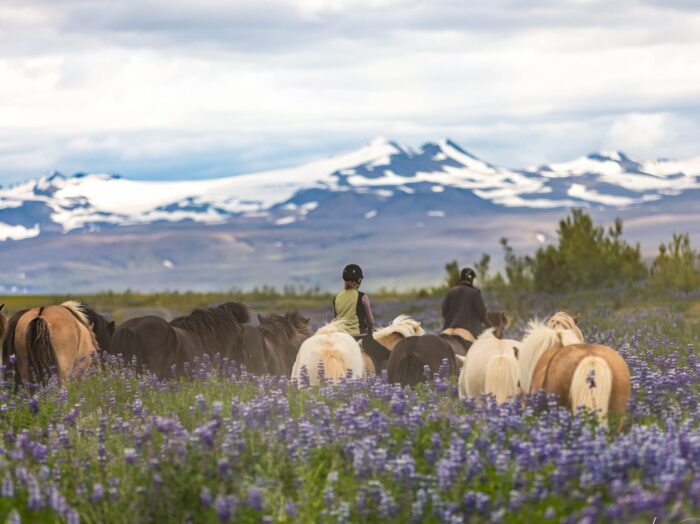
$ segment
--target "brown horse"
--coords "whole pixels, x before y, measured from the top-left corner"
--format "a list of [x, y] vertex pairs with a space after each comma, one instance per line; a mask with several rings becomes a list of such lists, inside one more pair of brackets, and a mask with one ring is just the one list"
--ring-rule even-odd
[[[447, 328], [441, 332], [440, 337], [448, 343], [455, 354], [463, 358], [476, 340], [476, 338], [470, 331], [464, 328]], [[511, 320], [504, 312], [500, 311], [487, 312], [485, 325], [487, 329], [493, 329], [493, 334], [497, 339], [502, 339], [505, 331], [509, 327]]]
[[161, 379], [185, 375], [185, 367], [195, 359], [206, 355], [212, 358], [217, 354], [240, 362], [241, 355], [236, 345], [243, 331], [243, 324], [249, 322], [249, 313], [246, 305], [235, 302], [229, 302], [211, 308], [194, 310], [190, 315], [177, 318], [169, 323], [161, 318], [153, 316], [133, 318], [123, 323], [115, 330], [109, 351], [115, 355], [122, 355], [126, 363], [134, 361], [138, 372], [148, 370]]
[[626, 412], [631, 393], [631, 382], [629, 368], [618, 352], [609, 347], [596, 344], [584, 344], [580, 337], [580, 330], [563, 329], [562, 325], [554, 322], [555, 328], [549, 327], [550, 323], [531, 322], [520, 352], [521, 382], [524, 391], [532, 393], [541, 390], [557, 395], [562, 406], [569, 407], [574, 413], [581, 407], [597, 410], [602, 418], [609, 412], [622, 414]]
[[7, 331], [8, 323], [8, 321], [6, 317], [2, 314], [2, 310], [4, 309], [4, 304], [0, 305], [0, 344], [2, 341]]
[[389, 326], [380, 329], [374, 332], [370, 348], [364, 339], [360, 345], [363, 350], [362, 355], [369, 374], [375, 374], [382, 370], [386, 365], [391, 352], [399, 342], [410, 336], [420, 336], [426, 334], [419, 322], [406, 315], [398, 315]]
[[259, 326], [245, 325], [238, 344], [239, 348], [237, 361], [245, 366], [248, 371], [258, 374], [266, 374], [290, 377], [299, 348], [304, 341], [311, 336], [310, 320], [296, 311], [283, 315], [271, 314], [266, 316], [258, 315]]
[[447, 342], [437, 335], [410, 336], [398, 343], [392, 352], [387, 365], [389, 382], [413, 386], [430, 379], [425, 374], [424, 367], [428, 366], [431, 375], [438, 372], [444, 360], [447, 361], [449, 376], [457, 375], [458, 370], [454, 353]]
[[3, 363], [7, 366], [12, 356], [15, 356], [14, 370], [16, 383], [33, 384], [45, 384], [55, 371], [64, 384], [71, 376], [80, 374], [93, 363], [93, 358], [99, 347], [83, 308], [78, 302], [69, 301], [59, 305], [23, 310], [14, 315], [9, 323], [6, 336], [3, 343]]

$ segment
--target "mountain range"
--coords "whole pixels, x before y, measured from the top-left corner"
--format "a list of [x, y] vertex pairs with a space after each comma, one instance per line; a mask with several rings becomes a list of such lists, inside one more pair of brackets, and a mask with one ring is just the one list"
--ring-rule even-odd
[[0, 247], [3, 264], [0, 289], [6, 292], [82, 292], [109, 289], [212, 289], [247, 288], [264, 284], [332, 287], [346, 261], [364, 263], [370, 286], [421, 286], [439, 281], [446, 260], [474, 261], [483, 251], [497, 255], [499, 237], [506, 236], [517, 249], [532, 249], [552, 239], [559, 219], [571, 208], [584, 207], [599, 221], [608, 222], [618, 215], [625, 220], [626, 238], [641, 241], [647, 256], [674, 232], [700, 233], [700, 157], [688, 160], [636, 160], [619, 151], [594, 153], [568, 162], [518, 169], [503, 168], [480, 159], [446, 138], [414, 149], [379, 137], [358, 150], [292, 168], [213, 179], [188, 181], [142, 181], [111, 174], [53, 174], [0, 189]]

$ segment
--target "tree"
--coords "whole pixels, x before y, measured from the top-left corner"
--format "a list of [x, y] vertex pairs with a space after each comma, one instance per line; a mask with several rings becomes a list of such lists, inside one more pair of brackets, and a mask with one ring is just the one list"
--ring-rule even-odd
[[659, 253], [652, 265], [652, 283], [664, 289], [674, 289], [687, 292], [692, 291], [700, 287], [700, 254], [691, 248], [689, 234], [674, 234], [671, 242], [667, 245], [662, 243], [659, 247]]

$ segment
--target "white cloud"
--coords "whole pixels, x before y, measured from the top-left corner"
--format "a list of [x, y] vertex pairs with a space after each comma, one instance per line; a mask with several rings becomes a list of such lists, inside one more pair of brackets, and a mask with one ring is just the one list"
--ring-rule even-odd
[[658, 3], [626, 0], [611, 4], [600, 0], [472, 3], [414, 0], [275, 0], [271, 2], [200, 0], [125, 0], [116, 3], [97, 0], [64, 0], [58, 10], [54, 0], [27, 0], [14, 7], [0, 6], [0, 180], [35, 175], [37, 168], [128, 171], [128, 175], [157, 174], [156, 162], [167, 176], [193, 167], [186, 155], [207, 155], [213, 160], [208, 169], [202, 157], [197, 173], [229, 174], [294, 157], [359, 145], [378, 133], [413, 143], [449, 135], [492, 161], [514, 166], [563, 160], [602, 147], [612, 147], [675, 156], [685, 154], [700, 141], [700, 128], [689, 123], [697, 113], [700, 68], [692, 67], [700, 53], [700, 10], [683, 1]]

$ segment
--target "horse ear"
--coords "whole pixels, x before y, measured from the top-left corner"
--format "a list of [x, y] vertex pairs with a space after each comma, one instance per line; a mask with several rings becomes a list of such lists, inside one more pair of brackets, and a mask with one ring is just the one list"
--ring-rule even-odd
[[577, 324], [578, 324], [581, 318], [581, 313], [577, 313], [573, 318], [574, 322]]
[[108, 324], [108, 329], [110, 333], [113, 333], [116, 327], [116, 322], [114, 321], [110, 321]]
[[261, 323], [263, 322], [263, 316], [261, 314], [257, 314], [258, 322]]
[[4, 307], [6, 305], [3, 303], [4, 304], [0, 305], [0, 310], [1, 312]]

